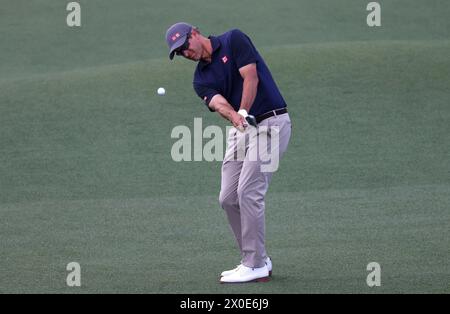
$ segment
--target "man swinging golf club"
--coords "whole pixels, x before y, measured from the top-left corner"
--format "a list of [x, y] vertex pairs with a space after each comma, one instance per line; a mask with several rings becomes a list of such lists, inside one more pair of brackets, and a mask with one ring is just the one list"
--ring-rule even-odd
[[[267, 66], [248, 36], [236, 28], [221, 35], [205, 37], [200, 33], [199, 29], [187, 23], [176, 23], [166, 31], [166, 41], [169, 47], [169, 56], [172, 60], [175, 54], [198, 63], [195, 71], [193, 83], [195, 91], [211, 112], [217, 112], [234, 126], [229, 133], [228, 144], [222, 166], [221, 188], [219, 201], [227, 216], [241, 253], [241, 260], [236, 268], [221, 273], [220, 283], [239, 283], [257, 281], [267, 281], [272, 271], [272, 262], [265, 249], [265, 197], [273, 172], [265, 172], [261, 170], [262, 161], [258, 158], [254, 160], [250, 157], [257, 146], [247, 142], [250, 127], [256, 129], [256, 138], [264, 136], [270, 138], [276, 131], [279, 139], [276, 151], [280, 158], [287, 149], [291, 132], [291, 123], [284, 99], [277, 87]], [[235, 159], [238, 147], [245, 140], [245, 153], [243, 158]]]

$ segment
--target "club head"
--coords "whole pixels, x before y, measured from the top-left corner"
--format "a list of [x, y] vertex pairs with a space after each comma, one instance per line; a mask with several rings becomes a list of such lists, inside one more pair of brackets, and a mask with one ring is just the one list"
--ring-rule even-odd
[[257, 127], [257, 124], [256, 119], [253, 115], [249, 115], [245, 118], [249, 125], [251, 125], [255, 127]]

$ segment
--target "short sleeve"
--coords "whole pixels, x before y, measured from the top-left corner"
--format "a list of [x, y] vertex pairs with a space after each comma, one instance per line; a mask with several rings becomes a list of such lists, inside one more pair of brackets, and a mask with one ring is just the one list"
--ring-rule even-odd
[[209, 104], [212, 98], [219, 93], [215, 90], [206, 86], [198, 84], [194, 82], [194, 89], [199, 97], [205, 102], [205, 104], [211, 112], [214, 112], [214, 110], [209, 107]]
[[256, 50], [251, 41], [244, 33], [239, 30], [233, 30], [230, 36], [230, 44], [234, 60], [238, 68], [257, 62], [257, 54]]

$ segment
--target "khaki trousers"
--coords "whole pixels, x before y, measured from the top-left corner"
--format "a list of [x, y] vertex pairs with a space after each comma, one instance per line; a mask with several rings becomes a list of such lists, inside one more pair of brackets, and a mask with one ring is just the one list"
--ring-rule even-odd
[[263, 267], [267, 256], [265, 248], [265, 196], [272, 176], [278, 167], [278, 163], [287, 148], [291, 133], [291, 122], [288, 113], [274, 116], [264, 120], [255, 128], [249, 126], [245, 132], [241, 132], [234, 128], [230, 128], [227, 144], [227, 148], [222, 166], [221, 187], [219, 199], [220, 205], [225, 211], [232, 231], [235, 237], [241, 253], [241, 263], [248, 267]]

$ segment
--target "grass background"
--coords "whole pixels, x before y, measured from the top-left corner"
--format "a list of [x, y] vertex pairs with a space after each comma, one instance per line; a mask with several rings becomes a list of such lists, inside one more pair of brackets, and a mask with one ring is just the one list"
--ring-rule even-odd
[[[366, 2], [358, 0], [328, 1], [225, 1], [81, 1], [82, 27], [70, 29], [66, 24], [66, 0], [0, 1], [0, 293], [53, 293], [450, 293], [450, 91], [450, 7], [446, 1], [382, 1], [382, 27], [371, 28], [366, 25]], [[178, 21], [192, 22], [207, 36], [237, 27], [249, 34], [267, 62], [289, 106], [294, 129], [289, 148], [274, 178], [266, 199], [267, 248], [274, 261], [274, 277], [268, 284], [218, 285], [217, 274], [239, 262], [238, 252], [217, 199], [220, 187], [220, 162], [174, 162], [171, 158], [171, 130], [178, 125], [193, 127], [194, 116], [203, 118], [203, 124], [226, 126], [226, 121], [208, 111], [194, 93], [191, 82], [195, 64], [179, 59], [169, 62], [164, 37], [167, 27]], [[375, 260], [382, 268], [382, 287], [370, 288], [366, 285], [366, 265]], [[82, 265], [82, 288], [68, 288], [66, 265], [74, 260]], [[157, 87], [166, 87], [166, 97], [156, 96]]]

